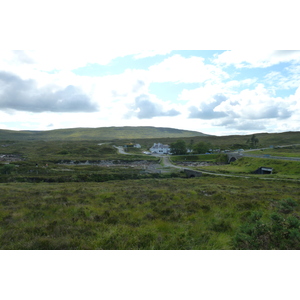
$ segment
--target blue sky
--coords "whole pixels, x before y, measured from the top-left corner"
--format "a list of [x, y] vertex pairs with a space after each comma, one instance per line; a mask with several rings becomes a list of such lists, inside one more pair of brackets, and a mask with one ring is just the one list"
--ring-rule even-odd
[[146, 126], [167, 127], [199, 131], [209, 134], [223, 135], [234, 134], [246, 134], [262, 132], [300, 131], [300, 51], [246, 50], [162, 50], [140, 51], [116, 50], [110, 51], [97, 49], [81, 51], [58, 50], [53, 52], [48, 50], [11, 50], [0, 51], [0, 128], [18, 130], [47, 130], [61, 128], [119, 126]]

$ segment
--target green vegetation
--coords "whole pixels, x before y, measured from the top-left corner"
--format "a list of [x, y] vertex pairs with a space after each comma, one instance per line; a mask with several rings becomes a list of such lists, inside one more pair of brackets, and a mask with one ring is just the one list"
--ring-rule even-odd
[[[20, 142], [9, 142], [6, 147], [0, 148], [0, 154], [12, 154], [21, 156], [27, 161], [31, 161], [34, 163], [39, 163], [43, 164], [50, 163], [57, 163], [63, 161], [67, 162], [69, 161], [86, 162], [87, 160], [93, 162], [100, 160], [108, 160], [106, 159], [115, 160], [144, 160], [145, 156], [138, 153], [135, 155], [126, 156], [119, 154], [117, 149], [110, 144], [105, 144], [99, 145], [94, 141], [32, 141], [28, 142], [22, 141]], [[157, 158], [149, 156], [148, 155], [147, 160], [158, 160]]]
[[298, 146], [294, 146], [290, 147], [279, 148], [269, 149], [260, 150], [254, 151], [252, 151], [248, 154], [255, 155], [268, 155], [282, 157], [296, 157], [300, 158], [300, 147]]
[[300, 175], [300, 161], [291, 161], [261, 158], [244, 157], [230, 164], [216, 165], [201, 167], [202, 170], [211, 171], [218, 173], [233, 174], [250, 175], [256, 170], [261, 167], [268, 167], [273, 168], [273, 175], [268, 175], [268, 178], [291, 178], [298, 179]]
[[223, 154], [203, 154], [201, 155], [186, 155], [176, 156], [172, 156], [171, 159], [174, 163], [187, 162], [209, 162], [213, 163], [218, 162], [223, 162], [225, 158], [227, 163], [227, 156]]
[[[271, 215], [279, 210], [289, 211], [289, 207], [281, 204], [287, 198], [293, 199], [292, 210], [288, 215], [298, 219], [300, 198], [299, 183], [289, 182], [281, 182], [273, 183], [256, 179], [226, 178], [206, 177], [187, 179], [153, 179], [118, 181], [111, 181], [99, 183], [88, 182], [80, 183], [41, 183], [37, 184], [23, 183], [9, 183], [0, 185], [0, 249], [7, 249], [234, 249], [247, 248], [248, 237], [243, 236], [248, 233], [243, 227], [249, 220], [253, 211], [260, 211], [267, 224]], [[279, 249], [292, 247], [299, 250], [296, 235], [294, 240], [285, 244], [265, 244], [265, 248]], [[293, 226], [289, 232], [294, 238], [295, 232], [292, 228], [298, 228], [295, 219], [289, 219], [285, 226], [280, 219], [279, 232], [284, 233], [280, 227]], [[251, 238], [259, 249], [261, 234], [255, 233]], [[251, 244], [248, 248], [257, 248]]]
[[187, 153], [187, 147], [185, 141], [181, 140], [179, 140], [175, 142], [170, 144], [170, 152], [174, 155], [183, 155]]
[[[296, 249], [300, 249], [300, 187], [299, 182], [300, 162], [261, 158], [244, 157], [229, 165], [225, 163], [228, 157], [224, 154], [171, 156], [173, 163], [191, 162], [208, 162], [212, 165], [198, 168], [220, 173], [246, 175], [250, 178], [213, 176], [204, 175], [198, 178], [187, 179], [185, 173], [177, 169], [163, 165], [159, 158], [141, 154], [147, 147], [147, 143], [153, 144], [151, 139], [144, 139], [145, 143], [133, 138], [131, 141], [142, 145], [142, 149], [128, 148], [129, 155], [121, 155], [113, 145], [118, 143], [110, 142], [99, 145], [100, 140], [56, 141], [0, 141], [0, 249]], [[272, 167], [274, 174], [263, 176], [276, 180], [276, 184], [271, 180], [259, 180], [263, 177], [251, 173], [261, 166]], [[296, 156], [299, 151], [297, 147], [269, 150], [280, 154]], [[185, 145], [197, 145], [202, 137], [181, 139]], [[232, 144], [240, 146], [241, 140], [232, 138]], [[208, 139], [214, 138], [219, 142], [218, 137], [205, 137], [204, 143], [209, 143]], [[265, 140], [258, 134], [260, 144]], [[211, 143], [214, 148], [221, 144]], [[125, 141], [119, 141], [120, 145], [124, 145]]]
[[240, 227], [234, 238], [234, 247], [238, 249], [252, 249], [271, 250], [275, 249], [286, 250], [300, 249], [300, 217], [299, 212], [295, 209], [300, 205], [291, 198], [288, 198], [274, 203], [276, 210], [275, 212], [268, 212], [264, 214], [262, 211], [255, 211], [247, 218], [247, 222]]
[[[145, 136], [142, 138], [138, 138], [134, 139], [135, 142], [145, 146], [146, 148], [150, 148], [154, 143], [170, 144], [175, 142], [179, 139], [183, 140], [189, 148], [199, 142], [207, 143], [212, 145], [213, 149], [229, 150], [246, 149], [254, 148], [247, 142], [253, 135], [233, 135], [231, 136], [204, 136], [184, 137], [179, 137], [149, 138]], [[263, 133], [254, 135], [259, 141], [256, 147], [258, 148], [282, 145], [288, 145], [299, 144], [300, 138], [300, 132], [286, 132], [284, 133]], [[113, 142], [117, 145], [123, 145], [125, 141], [121, 140], [114, 140]]]
[[54, 140], [62, 140], [66, 141], [77, 140], [98, 140], [103, 141], [119, 139], [127, 139], [150, 138], [177, 138], [199, 136], [207, 136], [201, 132], [182, 130], [167, 128], [145, 127], [104, 127], [102, 128], [82, 128], [62, 129], [47, 131], [22, 131], [0, 130], [0, 140], [27, 140], [45, 140], [49, 141]]
[[252, 135], [250, 139], [247, 140], [247, 144], [250, 144], [250, 147], [254, 148], [258, 145], [259, 141], [259, 139], [255, 136], [257, 135]]
[[204, 154], [209, 151], [212, 147], [213, 146], [209, 143], [201, 142], [199, 142], [193, 146], [193, 151], [194, 149], [193, 153], [198, 154]]

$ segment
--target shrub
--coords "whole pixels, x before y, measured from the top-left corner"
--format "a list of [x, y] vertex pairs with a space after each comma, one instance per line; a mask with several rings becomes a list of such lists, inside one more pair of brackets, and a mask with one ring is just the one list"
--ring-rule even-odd
[[279, 202], [279, 212], [286, 214], [287, 214], [293, 211], [294, 209], [297, 205], [297, 204], [293, 199], [289, 198], [287, 199], [285, 199]]
[[248, 222], [241, 226], [235, 236], [233, 241], [235, 249], [249, 249], [247, 250], [256, 249], [269, 249], [292, 250], [300, 250], [300, 217], [295, 213], [287, 217], [286, 214], [293, 212], [298, 203], [291, 199], [286, 199], [279, 202], [279, 208], [278, 212], [275, 212], [270, 215], [266, 222], [261, 221], [263, 216], [262, 212], [253, 212], [248, 219]]
[[15, 165], [11, 164], [7, 164], [0, 168], [0, 173], [3, 174], [11, 174], [11, 173], [15, 167]]

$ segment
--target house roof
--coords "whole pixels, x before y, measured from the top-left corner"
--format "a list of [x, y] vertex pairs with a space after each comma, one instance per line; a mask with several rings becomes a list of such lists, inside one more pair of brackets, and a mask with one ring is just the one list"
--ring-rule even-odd
[[155, 149], [164, 149], [169, 148], [169, 145], [164, 145], [160, 143], [156, 144], [155, 144], [150, 148]]

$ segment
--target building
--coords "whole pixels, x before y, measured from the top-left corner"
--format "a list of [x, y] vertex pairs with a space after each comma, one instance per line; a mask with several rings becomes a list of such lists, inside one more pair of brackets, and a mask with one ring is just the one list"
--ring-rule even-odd
[[134, 144], [132, 143], [127, 143], [122, 147], [127, 148], [133, 148], [134, 146]]
[[134, 148], [132, 147], [137, 148], [141, 148], [141, 145], [139, 144], [128, 143], [126, 144], [122, 147], [127, 148]]
[[265, 167], [261, 167], [259, 168], [255, 171], [252, 173], [257, 174], [272, 174], [273, 172], [273, 168]]
[[154, 145], [150, 148], [150, 152], [152, 153], [163, 154], [168, 154], [170, 153], [170, 149], [169, 145], [164, 145], [160, 143], [154, 143]]

